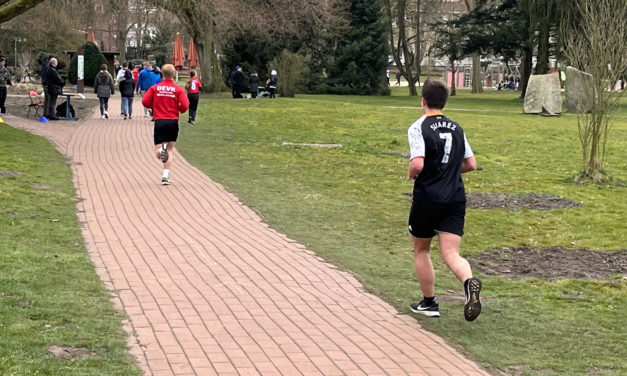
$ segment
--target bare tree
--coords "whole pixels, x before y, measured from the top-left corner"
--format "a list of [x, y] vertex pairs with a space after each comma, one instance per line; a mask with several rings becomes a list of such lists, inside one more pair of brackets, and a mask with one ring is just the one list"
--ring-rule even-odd
[[197, 49], [201, 74], [205, 83], [203, 89], [209, 91], [221, 91], [225, 86], [222, 80], [217, 54], [220, 43], [227, 41], [230, 33], [236, 31], [246, 30], [274, 35], [280, 35], [286, 33], [294, 33], [305, 23], [314, 25], [321, 28], [327, 28], [330, 20], [337, 16], [337, 7], [335, 3], [327, 0], [187, 0], [172, 1], [163, 0], [145, 0], [152, 4], [167, 10], [176, 15], [185, 26], [189, 35], [194, 39]]
[[400, 72], [409, 83], [409, 94], [413, 96], [417, 95], [416, 83], [420, 82], [421, 64], [427, 50], [426, 46], [432, 42], [433, 35], [428, 30], [431, 22], [438, 17], [436, 13], [443, 0], [384, 0], [385, 13], [388, 24], [389, 40], [393, 59]]
[[592, 107], [591, 113], [579, 113], [577, 117], [580, 142], [582, 147], [583, 169], [578, 179], [589, 180], [599, 183], [604, 179], [603, 171], [604, 161], [611, 123], [610, 122], [612, 112], [617, 106], [623, 91], [614, 91], [614, 84], [627, 73], [627, 44], [625, 38], [627, 31], [625, 20], [627, 16], [627, 0], [573, 0], [574, 14], [575, 19], [564, 20], [562, 34], [566, 36], [564, 53], [570, 64], [592, 75], [593, 84], [585, 94], [591, 99]]

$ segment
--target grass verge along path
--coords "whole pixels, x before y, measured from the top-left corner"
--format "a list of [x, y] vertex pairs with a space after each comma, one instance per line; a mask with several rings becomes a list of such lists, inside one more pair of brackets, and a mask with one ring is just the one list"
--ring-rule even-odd
[[[114, 309], [110, 296], [102, 284], [87, 253], [78, 222], [74, 203], [75, 195], [70, 168], [64, 158], [44, 139], [0, 123], [0, 216], [0, 317], [0, 375], [136, 375], [140, 374], [127, 350], [125, 332], [121, 329], [122, 315]], [[67, 360], [60, 359], [49, 354], [48, 349], [53, 345], [88, 349], [92, 356]]]
[[[202, 99], [195, 127], [183, 123], [178, 146], [185, 158], [240, 197], [244, 203], [257, 209], [271, 226], [304, 244], [328, 261], [354, 273], [369, 289], [408, 315], [410, 302], [420, 298], [413, 269], [411, 239], [406, 230], [412, 187], [407, 181], [407, 127], [421, 115], [417, 98], [406, 97], [406, 90], [389, 97], [300, 96], [294, 99], [261, 100]], [[546, 193], [584, 203], [581, 207], [548, 211], [526, 210], [469, 210], [461, 254], [469, 256], [488, 250], [513, 246], [584, 248], [609, 251], [626, 248], [627, 192], [624, 184], [627, 179], [627, 122], [625, 105], [613, 123], [605, 166], [615, 182], [604, 186], [573, 184], [573, 178], [582, 166], [575, 115], [548, 118], [522, 114], [522, 103], [516, 94], [498, 92], [476, 95], [460, 90], [443, 111], [463, 126], [482, 170], [464, 175], [467, 191], [517, 194]], [[444, 266], [437, 248], [432, 251], [437, 270], [436, 287], [442, 313], [442, 319], [417, 318], [424, 327], [440, 335], [486, 367], [518, 375], [626, 375], [627, 339], [627, 279], [619, 277], [602, 281], [522, 279], [516, 280], [481, 275], [485, 288], [485, 310], [476, 322], [466, 323], [462, 315], [462, 287]], [[339, 144], [343, 147], [328, 148], [293, 145], [300, 143]]]

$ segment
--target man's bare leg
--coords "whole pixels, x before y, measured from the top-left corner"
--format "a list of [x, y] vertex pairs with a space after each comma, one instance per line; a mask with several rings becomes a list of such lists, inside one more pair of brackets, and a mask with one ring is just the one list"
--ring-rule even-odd
[[439, 232], [438, 236], [442, 257], [448, 267], [463, 284], [467, 279], [472, 277], [472, 270], [467, 260], [460, 256], [460, 251], [461, 237], [452, 233]]
[[461, 236], [442, 232], [438, 234], [442, 255], [445, 262], [449, 268], [464, 285], [465, 299], [464, 314], [466, 321], [472, 321], [476, 319], [481, 312], [480, 292], [482, 288], [482, 284], [480, 280], [473, 277], [471, 268], [467, 260], [460, 256], [460, 250]]
[[431, 238], [417, 238], [413, 237], [414, 249], [414, 265], [419, 284], [424, 297], [434, 297], [435, 274], [432, 262], [430, 256], [430, 252]]

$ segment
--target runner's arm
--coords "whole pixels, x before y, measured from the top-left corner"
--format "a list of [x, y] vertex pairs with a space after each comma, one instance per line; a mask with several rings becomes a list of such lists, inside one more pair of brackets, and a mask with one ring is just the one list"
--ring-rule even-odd
[[465, 158], [462, 163], [462, 166], [461, 173], [464, 173], [472, 171], [477, 169], [477, 165], [476, 160], [474, 156], [470, 156], [472, 157]]
[[408, 179], [410, 182], [415, 180], [422, 170], [424, 166], [424, 157], [420, 156], [412, 159], [411, 159], [409, 164]]

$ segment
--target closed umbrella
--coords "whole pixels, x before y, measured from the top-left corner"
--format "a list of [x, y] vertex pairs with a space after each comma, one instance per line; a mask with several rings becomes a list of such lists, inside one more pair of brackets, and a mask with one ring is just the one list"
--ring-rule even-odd
[[198, 65], [198, 55], [194, 45], [193, 38], [190, 38], [190, 42], [188, 51], [188, 55], [189, 65], [190, 69], [195, 69]]
[[92, 43], [96, 44], [96, 42], [94, 32], [92, 27], [90, 27], [88, 28], [87, 37], [87, 41]]
[[178, 82], [178, 70], [182, 68], [184, 64], [185, 58], [185, 53], [183, 48], [181, 35], [177, 31], [175, 39], [173, 57], [173, 64], [176, 69], [176, 79]]
[[173, 65], [178, 69], [182, 68], [184, 64], [185, 58], [185, 53], [183, 48], [182, 39], [180, 33], [177, 32], [176, 35], [174, 46], [173, 59]]

